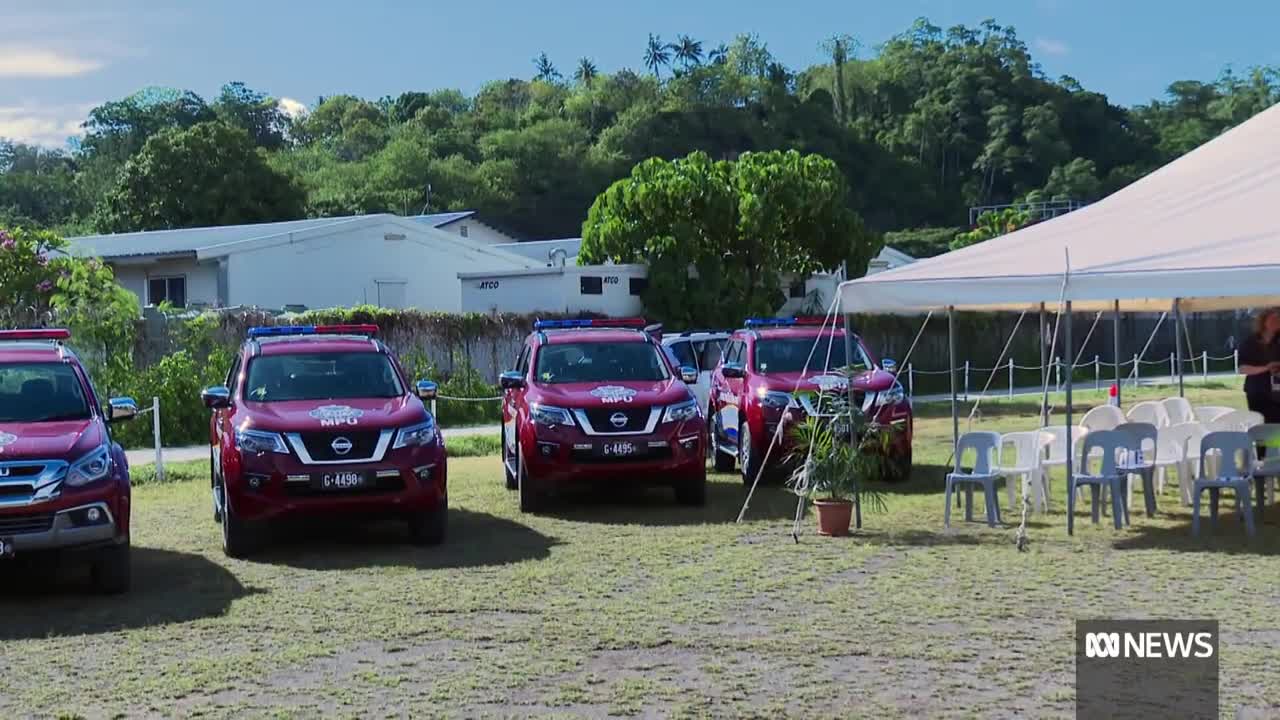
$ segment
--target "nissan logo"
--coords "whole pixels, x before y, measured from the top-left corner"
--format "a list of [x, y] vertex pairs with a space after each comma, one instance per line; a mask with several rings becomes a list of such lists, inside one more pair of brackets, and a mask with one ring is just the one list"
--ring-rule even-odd
[[628, 423], [628, 418], [623, 412], [616, 412], [610, 416], [610, 423], [616, 428], [624, 428]]
[[347, 437], [337, 437], [332, 441], [331, 446], [332, 450], [338, 455], [342, 455], [344, 456], [352, 450], [354, 444]]

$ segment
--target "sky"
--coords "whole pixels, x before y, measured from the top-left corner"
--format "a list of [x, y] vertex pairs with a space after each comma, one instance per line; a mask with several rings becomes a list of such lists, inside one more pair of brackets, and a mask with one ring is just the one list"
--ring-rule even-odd
[[161, 0], [0, 0], [0, 136], [48, 145], [63, 145], [92, 107], [151, 85], [190, 89], [211, 100], [227, 81], [240, 80], [299, 109], [324, 95], [347, 93], [369, 98], [450, 87], [473, 93], [487, 80], [533, 76], [532, 59], [544, 50], [567, 76], [579, 57], [591, 57], [602, 72], [642, 67], [641, 56], [650, 31], [668, 41], [687, 33], [711, 48], [741, 33], [756, 33], [782, 63], [796, 70], [822, 60], [821, 41], [836, 32], [849, 33], [862, 43], [861, 57], [922, 16], [941, 27], [978, 24], [987, 17], [1014, 27], [1050, 78], [1067, 74], [1125, 106], [1156, 99], [1173, 79], [1213, 80], [1228, 65], [1238, 69], [1280, 62], [1273, 29], [1280, 23], [1280, 4], [1270, 0], [1109, 0], [791, 0], [782, 3], [744, 0], [650, 0], [640, 3], [611, 0], [531, 2], [396, 0], [232, 0], [176, 2]]

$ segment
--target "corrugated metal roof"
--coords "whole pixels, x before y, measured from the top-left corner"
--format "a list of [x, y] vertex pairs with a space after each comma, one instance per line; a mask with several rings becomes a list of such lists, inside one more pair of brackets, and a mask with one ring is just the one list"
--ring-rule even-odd
[[475, 215], [475, 211], [462, 211], [455, 212], [428, 214], [416, 216], [410, 219], [438, 228], [456, 221], [470, 217]]
[[324, 218], [268, 223], [168, 230], [85, 236], [68, 238], [70, 254], [107, 258], [155, 255], [168, 255], [193, 253], [203, 248], [273, 236], [347, 222], [364, 216]]

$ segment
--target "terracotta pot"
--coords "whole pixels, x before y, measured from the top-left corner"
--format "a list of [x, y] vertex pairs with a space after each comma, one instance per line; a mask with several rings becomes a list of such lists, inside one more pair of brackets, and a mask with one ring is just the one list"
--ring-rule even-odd
[[826, 536], [845, 536], [849, 534], [853, 505], [852, 501], [844, 500], [815, 500], [814, 504], [816, 508], [819, 528], [819, 534]]

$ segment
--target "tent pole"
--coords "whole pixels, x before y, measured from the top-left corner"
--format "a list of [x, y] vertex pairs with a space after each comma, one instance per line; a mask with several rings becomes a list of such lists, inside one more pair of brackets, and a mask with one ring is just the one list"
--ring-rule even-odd
[[[1044, 303], [1042, 301], [1039, 308], [1039, 315], [1040, 327], [1039, 331], [1040, 365], [1041, 370], [1040, 387], [1044, 389], [1047, 385], [1048, 367], [1048, 348], [1046, 343], [1047, 327], [1047, 317]], [[1041, 392], [1041, 427], [1048, 427], [1048, 408], [1047, 395]]]
[[[1073, 476], [1073, 460], [1072, 456], [1073, 440], [1072, 387], [1072, 372], [1068, 372], [1065, 387], [1065, 404], [1066, 458], [1065, 470], [1068, 480]], [[1069, 299], [1064, 302], [1065, 317], [1064, 338], [1065, 356], [1069, 358], [1073, 357], [1072, 336], [1072, 303]]]
[[1116, 391], [1116, 399], [1117, 405], [1121, 405], [1121, 392], [1122, 394], [1120, 350], [1121, 352], [1120, 304], [1118, 299], [1114, 301], [1113, 322], [1113, 343], [1115, 367], [1114, 368], [1114, 376]]
[[[844, 334], [844, 345], [846, 365], [852, 365], [853, 351], [853, 328], [850, 315], [842, 311]], [[855, 492], [854, 504], [855, 510], [855, 529], [862, 529], [861, 518], [860, 495]], [[849, 400], [852, 404], [854, 384], [850, 379], [848, 383]], [[856, 434], [850, 433], [850, 444], [856, 447], [857, 441]]]
[[[948, 306], [948, 334], [949, 356], [949, 374], [951, 397], [951, 410], [953, 429], [953, 454], [958, 448], [959, 435], [957, 394], [956, 383], [956, 361], [955, 313], [954, 306]], [[958, 464], [959, 457], [955, 457]]]
[[1180, 307], [1180, 298], [1173, 299], [1174, 325], [1175, 355], [1177, 370], [1177, 379], [1180, 398], [1185, 396], [1183, 363], [1182, 356], [1182, 345], [1180, 336], [1181, 332], [1182, 319]]

